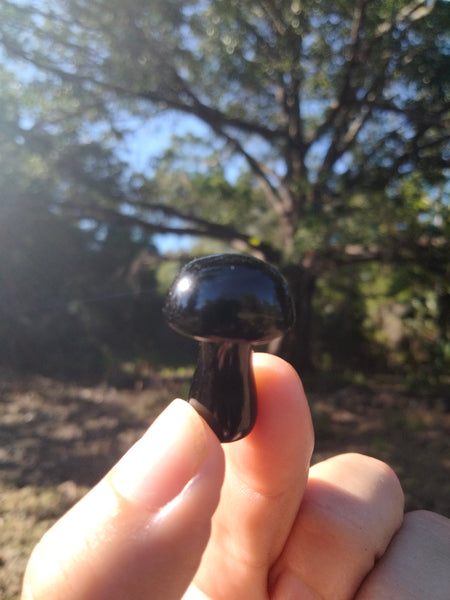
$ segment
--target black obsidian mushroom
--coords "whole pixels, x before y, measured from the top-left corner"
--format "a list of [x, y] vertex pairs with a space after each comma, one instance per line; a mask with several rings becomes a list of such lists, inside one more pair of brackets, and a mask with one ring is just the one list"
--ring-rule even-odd
[[197, 367], [192, 382], [188, 400], [209, 424], [223, 443], [237, 440], [250, 433], [256, 418], [256, 394], [251, 359], [252, 345], [265, 343], [280, 336], [293, 324], [294, 318], [293, 304], [285, 281], [277, 270], [263, 261], [251, 257], [234, 254], [219, 254], [193, 260], [182, 269], [170, 288], [164, 310], [169, 325], [178, 332], [201, 342]]

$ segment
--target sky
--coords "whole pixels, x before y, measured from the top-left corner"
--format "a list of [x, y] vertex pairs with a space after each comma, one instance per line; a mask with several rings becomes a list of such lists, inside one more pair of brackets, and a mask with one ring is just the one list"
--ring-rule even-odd
[[[129, 163], [131, 171], [151, 176], [153, 171], [153, 160], [162, 155], [164, 151], [170, 147], [172, 136], [180, 136], [190, 133], [197, 135], [206, 134], [206, 128], [197, 118], [172, 112], [164, 112], [153, 117], [139, 128], [134, 130], [125, 138], [123, 146], [117, 150], [119, 157]], [[151, 237], [161, 255], [171, 251], [188, 249], [193, 245], [193, 236], [169, 234], [156, 234]]]

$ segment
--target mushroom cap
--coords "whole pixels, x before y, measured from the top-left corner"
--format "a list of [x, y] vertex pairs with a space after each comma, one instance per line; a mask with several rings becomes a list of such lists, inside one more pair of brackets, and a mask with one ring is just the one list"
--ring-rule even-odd
[[193, 260], [182, 269], [170, 288], [164, 310], [169, 325], [178, 332], [201, 341], [220, 342], [227, 340], [233, 342], [264, 343], [281, 336], [294, 323], [294, 312], [292, 300], [286, 282], [277, 270], [268, 264], [252, 257], [234, 254], [217, 254]]

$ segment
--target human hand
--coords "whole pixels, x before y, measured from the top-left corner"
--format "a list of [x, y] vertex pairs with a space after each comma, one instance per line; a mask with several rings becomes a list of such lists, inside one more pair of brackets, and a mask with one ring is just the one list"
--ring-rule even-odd
[[442, 516], [422, 511], [403, 516], [403, 494], [397, 478], [387, 464], [356, 454], [337, 456], [308, 468], [314, 441], [310, 415], [300, 381], [292, 368], [277, 357], [255, 353], [254, 358], [259, 413], [253, 431], [244, 439], [224, 446], [187, 402], [175, 400], [109, 474], [54, 526], [33, 551], [25, 576], [22, 600], [133, 600], [144, 599], [229, 600], [240, 599], [303, 600], [449, 600], [450, 522]]

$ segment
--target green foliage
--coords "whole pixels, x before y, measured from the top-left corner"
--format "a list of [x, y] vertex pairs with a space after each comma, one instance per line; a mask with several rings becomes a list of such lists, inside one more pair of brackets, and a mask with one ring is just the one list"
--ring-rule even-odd
[[[80, 218], [78, 209], [62, 217], [61, 206], [89, 196], [91, 202], [108, 203], [116, 173], [116, 160], [109, 160], [107, 150], [96, 144], [75, 145], [69, 159], [67, 141], [43, 131], [41, 127], [24, 125], [21, 110], [27, 105], [18, 101], [23, 88], [6, 69], [2, 74], [3, 85], [1, 99], [5, 107], [1, 114], [0, 143], [2, 150], [2, 165], [0, 171], [0, 333], [3, 342], [0, 351], [0, 363], [19, 369], [34, 370], [49, 374], [86, 375], [103, 372], [111, 355], [116, 360], [125, 354], [156, 354], [156, 339], [163, 336], [160, 314], [163, 303], [156, 292], [156, 284], [150, 271], [141, 273], [138, 281], [131, 279], [133, 262], [142, 251], [155, 254], [153, 245], [133, 234], [132, 229]], [[141, 288], [145, 289], [146, 295], [138, 295]]]
[[363, 285], [365, 272], [354, 268], [346, 268], [341, 272], [332, 274], [320, 281], [315, 299], [316, 317], [315, 321], [316, 337], [318, 345], [317, 353], [320, 363], [320, 367], [326, 371], [335, 370], [346, 376], [352, 373], [350, 378], [355, 384], [355, 373], [361, 370], [374, 373], [386, 370], [388, 366], [386, 350], [377, 338], [373, 320], [367, 318], [367, 289], [363, 291]]
[[[296, 267], [305, 285], [296, 287], [298, 326], [292, 339], [298, 368], [310, 352], [311, 302], [316, 308], [317, 349], [332, 360], [376, 362], [388, 341], [377, 330], [380, 307], [404, 307], [398, 343], [385, 352], [401, 365], [443, 364], [448, 346], [448, 261], [449, 215], [448, 156], [450, 89], [448, 84], [450, 5], [444, 1], [327, 2], [286, 0], [257, 3], [247, 0], [131, 0], [13, 2], [0, 0], [1, 45], [0, 93], [2, 157], [0, 173], [1, 207], [8, 259], [2, 258], [2, 277], [11, 293], [32, 303], [31, 282], [38, 272], [51, 281], [48, 294], [63, 305], [70, 298], [104, 295], [118, 289], [155, 291], [147, 310], [156, 312], [171, 268], [155, 270], [154, 234], [188, 234], [196, 251], [235, 250], [254, 253], [282, 267]], [[109, 328], [131, 333], [122, 335], [124, 352], [139, 353], [145, 344], [143, 332], [151, 328], [154, 341], [160, 334], [137, 299], [130, 304], [117, 300], [117, 309], [73, 303], [65, 311], [58, 343], [65, 353], [77, 327], [85, 333], [78, 354], [115, 355], [120, 346]], [[185, 128], [141, 170], [127, 160], [126, 146], [159, 116], [187, 117]], [[49, 317], [32, 326], [38, 340], [43, 331], [56, 331]], [[17, 302], [12, 322], [18, 329], [29, 309]], [[381, 298], [373, 299], [381, 264], [386, 285]], [[30, 273], [33, 260], [40, 268]]]

